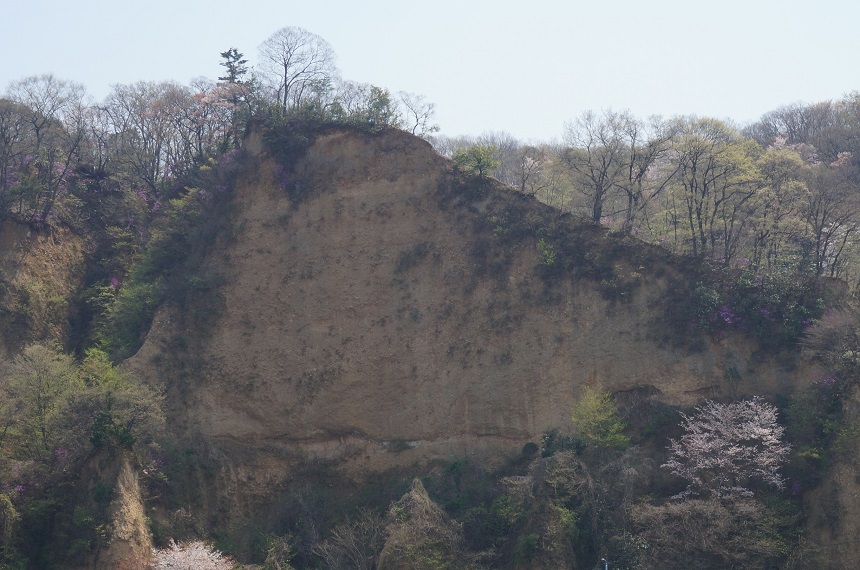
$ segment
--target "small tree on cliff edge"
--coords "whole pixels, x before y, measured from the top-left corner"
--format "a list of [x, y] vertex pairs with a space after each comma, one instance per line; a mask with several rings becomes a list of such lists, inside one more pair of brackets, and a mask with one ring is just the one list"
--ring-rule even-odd
[[708, 401], [689, 416], [682, 414], [682, 425], [686, 433], [678, 440], [670, 440], [671, 459], [663, 467], [688, 481], [689, 487], [676, 497], [683, 498], [693, 495], [730, 496], [752, 496], [752, 491], [746, 487], [749, 482], [756, 481], [779, 488], [784, 487], [784, 480], [778, 472], [791, 447], [781, 440], [785, 429], [777, 423], [777, 409], [758, 397], [749, 400], [727, 404]]
[[482, 179], [488, 176], [489, 172], [498, 166], [499, 162], [496, 157], [496, 148], [491, 145], [476, 144], [455, 152], [452, 158], [458, 168], [472, 175]]

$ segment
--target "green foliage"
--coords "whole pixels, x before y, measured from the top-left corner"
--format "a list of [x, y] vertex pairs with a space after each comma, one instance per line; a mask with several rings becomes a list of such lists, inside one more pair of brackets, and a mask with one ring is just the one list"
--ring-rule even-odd
[[90, 439], [94, 448], [98, 449], [107, 446], [118, 448], [131, 449], [136, 441], [136, 439], [129, 427], [125, 425], [109, 411], [99, 411], [93, 421]]
[[[158, 307], [168, 300], [184, 305], [194, 304], [218, 283], [218, 278], [200, 274], [200, 269], [205, 253], [215, 242], [229, 212], [227, 191], [236, 173], [236, 151], [217, 159], [211, 159], [186, 176], [187, 185], [159, 209], [150, 229], [150, 238], [145, 248], [136, 257], [119, 289], [110, 291], [120, 285], [114, 281], [109, 287], [91, 287], [88, 296], [90, 305], [96, 314], [97, 328], [95, 336], [100, 346], [115, 360], [129, 357], [140, 347]], [[209, 306], [208, 314], [213, 314]]]
[[70, 519], [64, 522], [60, 516], [59, 532], [64, 535], [62, 543], [66, 549], [63, 558], [69, 561], [74, 561], [80, 564], [85, 563], [88, 557], [96, 547], [106, 544], [110, 537], [110, 512], [106, 505], [99, 505], [94, 508], [78, 504], [74, 506]]
[[398, 568], [405, 567], [417, 570], [439, 570], [472, 567], [470, 558], [465, 552], [461, 530], [429, 497], [420, 480], [415, 479], [411, 489], [402, 498], [391, 506], [388, 517], [387, 539], [379, 559], [379, 568]]
[[528, 563], [534, 556], [538, 548], [538, 544], [540, 539], [540, 535], [536, 533], [529, 533], [519, 537], [516, 544], [514, 556], [514, 562], [518, 564]]
[[386, 127], [399, 127], [401, 119], [396, 103], [387, 89], [373, 85], [358, 84], [348, 83], [330, 108], [328, 122], [334, 125], [343, 126], [354, 126], [363, 131], [374, 133], [380, 131]]
[[7, 495], [0, 493], [0, 549], [4, 548], [8, 545], [12, 545], [17, 531], [17, 527], [19, 516], [16, 509]]
[[618, 407], [613, 401], [610, 393], [586, 385], [581, 396], [574, 405], [571, 415], [571, 420], [576, 436], [582, 440], [586, 446], [596, 449], [625, 448], [630, 445], [630, 439], [623, 432], [626, 426], [619, 416]]
[[[704, 264], [696, 269], [698, 280], [689, 296], [680, 300], [682, 309], [677, 313], [681, 319], [688, 319], [704, 331], [737, 330], [755, 339], [764, 347], [771, 349], [785, 348], [795, 345], [812, 322], [822, 315], [826, 304], [825, 299], [826, 295], [821, 282], [814, 278], [784, 271], [756, 272], [751, 269], [743, 271], [733, 271]], [[678, 323], [683, 330], [684, 324]]]
[[7, 298], [4, 300], [5, 309], [14, 314], [8, 315], [19, 322], [23, 329], [33, 331], [35, 337], [40, 338], [55, 336], [51, 332], [53, 328], [64, 321], [68, 314], [68, 299], [62, 295], [58, 295], [51, 284], [32, 278], [24, 281], [16, 287], [11, 285], [4, 287]]
[[540, 238], [537, 245], [540, 257], [540, 264], [551, 268], [556, 262], [556, 257], [555, 250], [552, 244], [548, 242], [543, 238]]
[[678, 424], [679, 415], [676, 407], [660, 403], [656, 403], [648, 408], [646, 420], [639, 433], [642, 437], [652, 437], [664, 435], [670, 429]]
[[488, 145], [477, 144], [459, 150], [455, 152], [452, 158], [457, 167], [469, 174], [477, 177], [481, 179], [485, 178], [491, 170], [497, 167], [499, 163], [496, 157], [497, 150], [494, 146]]
[[472, 508], [491, 503], [498, 494], [494, 488], [491, 476], [480, 466], [467, 461], [454, 461], [449, 464], [434, 477], [429, 477], [423, 481], [425, 486], [435, 501], [442, 505], [445, 510], [454, 516], [459, 517]]
[[109, 308], [105, 327], [98, 334], [100, 346], [117, 360], [129, 357], [140, 347], [157, 309], [164, 300], [163, 280], [157, 279], [153, 282], [138, 281], [139, 278], [133, 275], [116, 295], [114, 301]]
[[2, 403], [5, 433], [0, 442], [14, 456], [37, 460], [48, 459], [62, 434], [59, 425], [67, 399], [81, 387], [73, 359], [60, 351], [58, 347], [44, 344], [35, 344], [27, 347], [13, 362], [4, 391]]
[[274, 115], [263, 126], [263, 140], [267, 149], [277, 160], [281, 164], [290, 169], [294, 162], [302, 156], [311, 145], [317, 134], [325, 123], [325, 116], [321, 110], [311, 107], [304, 107], [299, 110], [282, 115]]
[[74, 484], [98, 449], [142, 454], [144, 443], [151, 451], [156, 435], [163, 431], [162, 398], [147, 387], [130, 382], [101, 350], [89, 349], [80, 365], [55, 346], [37, 344], [26, 347], [8, 370], [8, 382], [0, 386], [4, 423], [0, 432], [0, 479], [4, 487], [12, 490], [21, 530], [10, 544], [17, 544], [36, 567], [49, 567], [57, 560], [83, 562], [95, 547], [108, 539], [112, 486], [97, 481], [91, 501], [81, 499]]
[[857, 433], [856, 426], [848, 422], [844, 413], [844, 402], [851, 391], [850, 384], [831, 375], [822, 375], [808, 386], [793, 395], [785, 411], [787, 423], [787, 436], [794, 446], [786, 472], [790, 488], [794, 494], [798, 494], [816, 486], [827, 471], [834, 457], [842, 453], [845, 441], [856, 441]]
[[275, 536], [271, 536], [267, 537], [266, 546], [266, 555], [263, 567], [264, 570], [294, 570], [290, 562], [294, 556], [294, 538], [289, 534], [281, 537]]
[[130, 450], [141, 435], [149, 442], [158, 431], [163, 420], [161, 409], [162, 399], [147, 387], [129, 382], [117, 367], [113, 366], [104, 352], [94, 349], [88, 351], [82, 363], [78, 365], [56, 347], [37, 344], [28, 347], [14, 362], [9, 382], [5, 388], [6, 426], [0, 444], [7, 455], [18, 460], [27, 459], [50, 463], [61, 456], [64, 463], [81, 458], [89, 452], [88, 442], [98, 448], [108, 443]]
[[285, 172], [291, 171], [294, 164], [313, 143], [319, 133], [332, 128], [348, 128], [371, 134], [379, 132], [388, 127], [398, 127], [400, 123], [400, 116], [395, 102], [387, 89], [371, 85], [350, 84], [350, 94], [342, 93], [329, 107], [312, 102], [306, 102], [293, 108], [275, 107], [263, 124], [263, 140], [270, 154], [274, 156]]
[[86, 387], [99, 387], [114, 391], [128, 389], [130, 385], [119, 367], [115, 366], [111, 361], [108, 354], [103, 350], [96, 348], [90, 348], [85, 351], [84, 358], [78, 367], [78, 375]]
[[521, 521], [526, 513], [513, 503], [511, 497], [507, 495], [501, 495], [492, 502], [489, 507], [481, 505], [468, 509], [462, 517], [463, 530], [466, 543], [472, 550], [479, 551], [500, 547], [507, 541], [509, 536]]
[[237, 50], [234, 46], [219, 54], [223, 60], [219, 65], [225, 67], [225, 75], [218, 77], [219, 81], [223, 81], [234, 84], [239, 84], [243, 82], [243, 77], [247, 72], [246, 59], [243, 59], [244, 55]]

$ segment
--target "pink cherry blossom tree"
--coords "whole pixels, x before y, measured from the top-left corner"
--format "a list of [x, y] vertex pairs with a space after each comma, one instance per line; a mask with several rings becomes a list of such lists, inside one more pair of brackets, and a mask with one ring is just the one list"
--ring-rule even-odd
[[752, 491], [746, 486], [754, 480], [778, 488], [784, 487], [784, 481], [778, 470], [789, 452], [790, 445], [782, 441], [784, 428], [777, 423], [777, 409], [758, 396], [748, 400], [726, 404], [708, 401], [690, 415], [682, 414], [682, 426], [686, 433], [678, 440], [670, 440], [671, 457], [662, 467], [687, 480], [690, 486], [676, 498], [684, 498], [692, 495], [729, 496], [752, 496]]
[[223, 556], [220, 552], [203, 542], [197, 541], [182, 543], [177, 543], [172, 540], [167, 548], [160, 550], [153, 550], [152, 567], [156, 570], [232, 570], [237, 566], [232, 558]]

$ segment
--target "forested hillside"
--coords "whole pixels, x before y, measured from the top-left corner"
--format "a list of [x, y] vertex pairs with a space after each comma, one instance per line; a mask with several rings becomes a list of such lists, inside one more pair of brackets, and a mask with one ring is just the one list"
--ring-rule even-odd
[[563, 142], [520, 142], [501, 132], [463, 139], [435, 136], [434, 107], [421, 96], [342, 79], [326, 40], [299, 28], [281, 28], [261, 45], [257, 68], [235, 47], [219, 54], [224, 74], [216, 79], [115, 85], [104, 101], [94, 102], [80, 84], [48, 74], [24, 78], [5, 87], [0, 107], [0, 568], [236, 567], [236, 560], [269, 568], [593, 568], [604, 557], [612, 568], [837, 568], [857, 560], [860, 508], [856, 498], [858, 323], [854, 294], [860, 275], [860, 96], [780, 107], [747, 127], [704, 117], [636, 118], [623, 111], [594, 111], [568, 123]]
[[708, 258], [726, 266], [754, 267], [758, 271], [780, 271], [842, 278], [853, 284], [858, 277], [855, 233], [858, 227], [857, 185], [860, 178], [859, 163], [860, 98], [856, 93], [839, 100], [784, 106], [764, 115], [759, 122], [743, 127], [708, 117], [637, 118], [624, 111], [589, 112], [566, 124], [563, 143], [525, 143], [503, 133], [488, 133], [476, 138], [440, 138], [433, 142], [442, 153], [456, 158], [467, 150], [480, 151], [488, 174], [561, 210], [569, 211], [616, 231], [665, 247], [676, 253]]

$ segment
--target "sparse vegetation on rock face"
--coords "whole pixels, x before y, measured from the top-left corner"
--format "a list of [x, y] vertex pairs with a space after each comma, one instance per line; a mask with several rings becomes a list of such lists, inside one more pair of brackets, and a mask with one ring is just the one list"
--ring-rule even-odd
[[42, 339], [64, 344], [72, 337], [71, 325], [77, 318], [76, 298], [82, 285], [85, 261], [85, 241], [66, 228], [59, 228], [54, 231], [42, 231], [13, 220], [5, 219], [0, 214], [0, 356], [11, 356], [28, 344]]

